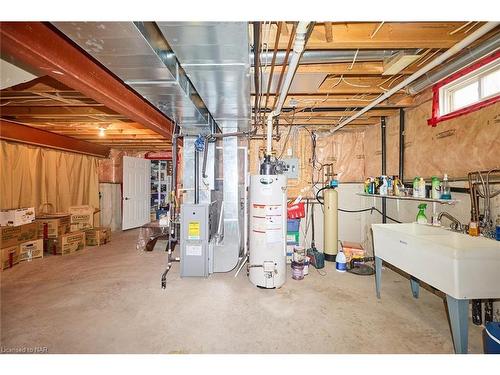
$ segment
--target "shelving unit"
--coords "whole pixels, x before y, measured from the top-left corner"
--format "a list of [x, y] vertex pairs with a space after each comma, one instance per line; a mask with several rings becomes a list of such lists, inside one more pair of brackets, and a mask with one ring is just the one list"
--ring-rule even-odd
[[414, 201], [429, 202], [433, 203], [453, 205], [461, 201], [458, 200], [450, 199], [451, 200], [441, 199], [437, 199], [418, 197], [396, 196], [385, 195], [373, 194], [361, 193], [357, 193], [357, 195], [367, 197], [379, 198], [383, 198], [399, 200], [407, 200]]
[[156, 213], [156, 210], [160, 208], [170, 193], [171, 187], [172, 161], [168, 160], [151, 160], [151, 214]]
[[357, 193], [358, 196], [369, 197], [373, 198], [375, 203], [375, 199], [378, 198], [382, 199], [383, 203], [387, 199], [396, 200], [397, 204], [397, 208], [399, 212], [399, 201], [406, 201], [425, 202], [432, 203], [432, 211], [433, 215], [437, 215], [437, 205], [454, 205], [460, 202], [460, 200], [450, 199], [449, 200], [445, 199], [438, 199], [418, 197], [398, 196], [381, 195], [377, 194]]

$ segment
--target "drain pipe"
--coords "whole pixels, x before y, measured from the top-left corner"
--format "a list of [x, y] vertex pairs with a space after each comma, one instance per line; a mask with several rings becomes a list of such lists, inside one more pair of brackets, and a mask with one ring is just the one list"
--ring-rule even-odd
[[500, 49], [500, 36], [497, 34], [474, 48], [467, 48], [452, 61], [448, 63], [439, 70], [435, 72], [425, 75], [408, 86], [407, 90], [410, 95], [415, 95], [437, 82], [443, 79], [457, 71], [473, 63], [481, 58], [497, 51]]
[[354, 115], [343, 121], [332, 129], [332, 133], [339, 130], [368, 111], [411, 83], [442, 63], [448, 59], [461, 51], [472, 43], [477, 40], [500, 24], [499, 22], [487, 22], [474, 32], [450, 48], [441, 55], [410, 76], [362, 109]]
[[297, 26], [295, 39], [292, 54], [285, 78], [277, 102], [276, 107], [267, 117], [267, 130], [266, 155], [271, 157], [272, 146], [273, 118], [280, 114], [299, 64], [302, 55], [307, 41], [312, 31], [315, 22], [304, 21], [300, 21]]

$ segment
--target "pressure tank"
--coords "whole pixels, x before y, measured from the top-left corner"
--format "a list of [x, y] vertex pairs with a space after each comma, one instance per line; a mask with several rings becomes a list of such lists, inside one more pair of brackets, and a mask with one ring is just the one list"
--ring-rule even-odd
[[323, 191], [324, 201], [324, 240], [323, 249], [325, 257], [325, 260], [334, 262], [338, 251], [338, 193], [336, 189], [332, 188], [328, 188]]
[[254, 285], [264, 288], [279, 288], [286, 282], [286, 242], [287, 220], [287, 177], [283, 175], [252, 175], [250, 179], [250, 192], [249, 196], [250, 206], [249, 212], [250, 216], [249, 249], [249, 279]]

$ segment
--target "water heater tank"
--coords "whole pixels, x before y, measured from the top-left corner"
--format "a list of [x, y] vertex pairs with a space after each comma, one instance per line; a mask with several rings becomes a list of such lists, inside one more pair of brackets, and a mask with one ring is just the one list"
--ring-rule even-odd
[[249, 263], [249, 278], [254, 285], [265, 288], [279, 288], [286, 282], [286, 256], [287, 202], [287, 179], [285, 175], [252, 175], [250, 179], [250, 193], [249, 198], [250, 202]]

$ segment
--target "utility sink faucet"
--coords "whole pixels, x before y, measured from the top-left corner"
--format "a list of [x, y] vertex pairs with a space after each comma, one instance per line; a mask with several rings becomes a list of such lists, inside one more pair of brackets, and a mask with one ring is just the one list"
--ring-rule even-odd
[[442, 211], [444, 212], [439, 213], [438, 217], [438, 221], [441, 222], [442, 217], [444, 216], [450, 220], [451, 221], [450, 228], [451, 230], [459, 232], [464, 232], [465, 228], [465, 226], [457, 219], [453, 216], [447, 212]]

